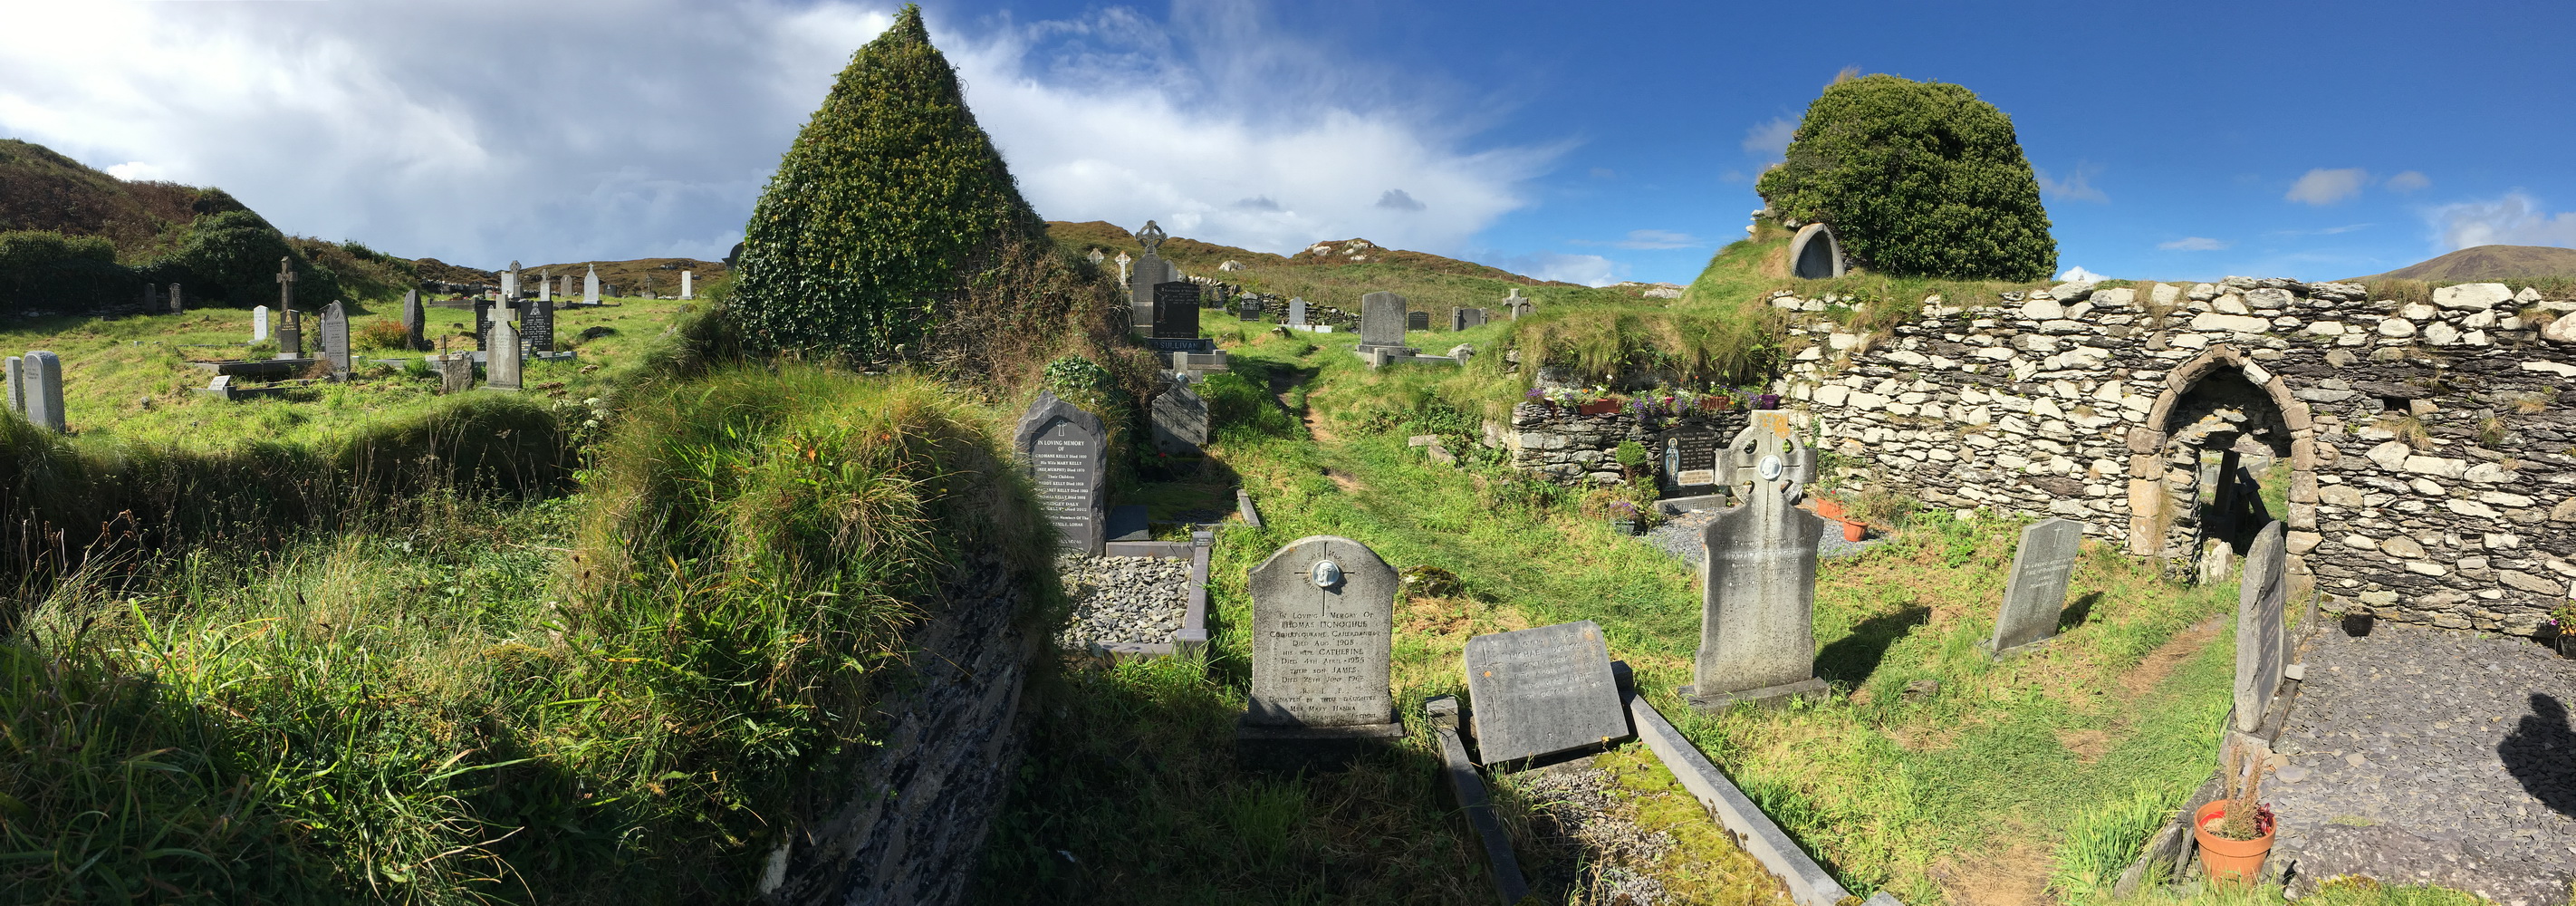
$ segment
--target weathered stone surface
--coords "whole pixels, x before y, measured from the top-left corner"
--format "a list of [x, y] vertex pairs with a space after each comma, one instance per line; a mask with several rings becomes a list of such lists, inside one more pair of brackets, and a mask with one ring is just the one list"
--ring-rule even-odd
[[2069, 581], [2083, 535], [2083, 524], [2072, 519], [2050, 518], [2023, 529], [1988, 651], [2000, 656], [2021, 647], [2045, 641], [2056, 633]]
[[1390, 292], [1372, 292], [1363, 296], [1359, 343], [1364, 347], [1375, 346], [1403, 346], [1408, 304], [1404, 297]]
[[2514, 293], [2503, 283], [2469, 283], [2436, 288], [2433, 292], [2433, 304], [2445, 309], [2486, 311], [2497, 305], [2511, 301]]
[[1104, 551], [1108, 504], [1103, 489], [1107, 476], [1107, 438], [1099, 417], [1055, 397], [1051, 392], [1041, 391], [1017, 425], [1014, 447], [1029, 469], [1040, 507], [1057, 528], [1062, 548], [1095, 555]]
[[2258, 334], [2270, 331], [2273, 327], [2268, 319], [2211, 312], [2206, 312], [2194, 316], [2191, 322], [2191, 329], [2203, 331], [2226, 331], [2240, 333]]
[[1605, 640], [1597, 623], [1586, 621], [1471, 637], [1462, 656], [1472, 704], [1472, 720], [1480, 758], [1487, 764], [1544, 756], [1606, 743], [1630, 735]]
[[1206, 402], [1186, 384], [1175, 384], [1156, 396], [1151, 408], [1151, 428], [1155, 445], [1160, 452], [1171, 455], [1197, 455], [1209, 439], [1209, 414]]
[[1389, 680], [1393, 600], [1400, 584], [1397, 572], [1364, 544], [1337, 536], [1308, 536], [1284, 546], [1247, 575], [1253, 606], [1253, 680], [1246, 726], [1308, 729], [1389, 724], [1395, 722]]
[[1703, 532], [1703, 631], [1688, 698], [1704, 707], [1725, 707], [1741, 694], [1764, 700], [1822, 690], [1813, 673], [1813, 588], [1822, 518], [1794, 506], [1814, 471], [1814, 454], [1796, 439], [1786, 413], [1764, 412], [1719, 453], [1720, 484], [1752, 487], [1744, 502], [1719, 514]]
[[2244, 562], [2241, 582], [2237, 632], [2237, 664], [2235, 682], [2235, 728], [2242, 733], [2256, 730], [2281, 680], [2285, 663], [2287, 579], [2286, 548], [2283, 525], [2275, 520], [2259, 534]]

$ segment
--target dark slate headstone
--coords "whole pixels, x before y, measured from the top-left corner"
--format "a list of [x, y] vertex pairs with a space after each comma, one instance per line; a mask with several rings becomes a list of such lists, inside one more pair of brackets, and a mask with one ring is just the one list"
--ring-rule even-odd
[[2237, 623], [2237, 661], [2234, 685], [2235, 729], [2244, 732], [2256, 731], [2282, 679], [2286, 660], [2286, 631], [2287, 569], [2284, 527], [2277, 519], [2266, 525], [2251, 546], [2243, 567]]
[[490, 332], [493, 306], [490, 299], [483, 297], [476, 297], [473, 312], [476, 349], [488, 351], [490, 347]]
[[182, 284], [174, 282], [168, 285], [168, 296], [169, 312], [173, 314], [185, 314], [185, 308], [182, 291]]
[[1151, 337], [1158, 339], [1199, 339], [1199, 286], [1189, 281], [1169, 281], [1155, 285], [1153, 289], [1153, 318]]
[[1129, 504], [1109, 508], [1105, 532], [1106, 541], [1151, 541], [1149, 506], [1138, 504]]
[[1015, 448], [1029, 467], [1042, 510], [1058, 528], [1063, 548], [1096, 555], [1103, 551], [1106, 505], [1103, 484], [1107, 476], [1107, 440], [1100, 418], [1042, 391], [1021, 419], [1015, 434]]
[[1491, 764], [1545, 756], [1602, 744], [1630, 734], [1604, 638], [1597, 623], [1585, 621], [1472, 637], [1466, 644], [1463, 659], [1472, 706], [1471, 719], [1481, 761]]
[[1703, 632], [1694, 667], [1694, 685], [1679, 691], [1693, 706], [1717, 711], [1742, 700], [1774, 705], [1795, 697], [1823, 694], [1825, 684], [1814, 677], [1813, 591], [1823, 519], [1795, 505], [1815, 470], [1815, 454], [1798, 442], [1786, 412], [1762, 412], [1718, 454], [1719, 483], [1743, 492], [1744, 502], [1720, 512], [1703, 531]]
[[2055, 634], [2083, 534], [2083, 523], [2071, 519], [2051, 518], [2027, 527], [2022, 532], [1998, 618], [1995, 634], [1985, 647], [2000, 658], [2024, 647], [2044, 642]]
[[541, 299], [528, 305], [521, 316], [520, 331], [530, 350], [545, 352], [555, 351], [556, 346], [555, 323], [555, 306], [550, 300]]
[[1259, 299], [1247, 297], [1240, 301], [1238, 307], [1238, 320], [1244, 322], [1258, 322], [1263, 316], [1263, 305]]
[[1428, 330], [1430, 325], [1428, 313], [1424, 311], [1411, 311], [1406, 314], [1406, 330]]
[[1151, 407], [1151, 428], [1154, 442], [1158, 451], [1168, 455], [1197, 455], [1208, 441], [1209, 417], [1206, 401], [1184, 384], [1176, 384], [1155, 397]]
[[1340, 536], [1310, 536], [1288, 544], [1248, 573], [1248, 583], [1253, 602], [1253, 679], [1248, 712], [1242, 722], [1248, 726], [1305, 729], [1396, 725], [1390, 683], [1392, 603], [1400, 581], [1395, 570], [1363, 544]]
[[1663, 432], [1652, 449], [1658, 454], [1658, 474], [1665, 496], [1681, 496], [1713, 493], [1717, 489], [1716, 468], [1720, 437], [1714, 429], [1698, 425], [1683, 425]]
[[406, 332], [406, 348], [415, 351], [425, 351], [430, 348], [425, 335], [426, 327], [425, 312], [420, 299], [419, 292], [416, 288], [406, 292], [401, 309], [401, 319]]
[[346, 377], [352, 369], [352, 357], [348, 321], [344, 303], [335, 299], [323, 312], [320, 327], [320, 339], [323, 357], [329, 364], [331, 373], [336, 377]]

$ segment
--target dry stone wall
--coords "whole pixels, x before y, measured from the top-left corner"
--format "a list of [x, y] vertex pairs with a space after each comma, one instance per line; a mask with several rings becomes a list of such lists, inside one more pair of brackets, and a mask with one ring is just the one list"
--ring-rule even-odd
[[[2576, 398], [2562, 396], [2576, 381], [2576, 304], [2482, 283], [2436, 289], [2429, 303], [2371, 300], [2362, 285], [2232, 277], [2220, 283], [2105, 288], [2073, 283], [1967, 308], [1928, 298], [1921, 319], [1863, 336], [1820, 317], [1792, 332], [1812, 342], [1794, 357], [1780, 390], [1808, 413], [1812, 432], [1852, 478], [1892, 485], [1932, 505], [2074, 518], [2135, 554], [2207, 571], [2232, 543], [2239, 552], [2266, 516], [2286, 522], [2293, 574], [2310, 577], [2332, 607], [2448, 627], [2533, 634], [2576, 576]], [[2266, 513], [2242, 480], [2267, 475], [2286, 486], [2287, 513]], [[1781, 295], [1774, 306], [1816, 313], [1828, 305]]]
[[[1512, 466], [1561, 485], [1614, 484], [1623, 479], [1615, 453], [1620, 442], [1632, 440], [1659, 451], [1658, 439], [1667, 432], [1679, 430], [1706, 431], [1721, 443], [1745, 427], [1748, 413], [1734, 410], [1701, 411], [1681, 414], [1624, 407], [1608, 413], [1582, 416], [1576, 407], [1526, 402], [1514, 405], [1508, 425], [1486, 422], [1485, 445], [1506, 450]], [[1708, 465], [1688, 462], [1684, 469], [1708, 469]]]

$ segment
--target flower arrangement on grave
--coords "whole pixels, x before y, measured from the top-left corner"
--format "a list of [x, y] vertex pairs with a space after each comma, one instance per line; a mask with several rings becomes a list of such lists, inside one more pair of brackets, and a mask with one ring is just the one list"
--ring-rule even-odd
[[2562, 655], [2576, 659], [2576, 601], [2568, 601], [2561, 604], [2550, 612], [2549, 624], [2554, 634], [2554, 644]]

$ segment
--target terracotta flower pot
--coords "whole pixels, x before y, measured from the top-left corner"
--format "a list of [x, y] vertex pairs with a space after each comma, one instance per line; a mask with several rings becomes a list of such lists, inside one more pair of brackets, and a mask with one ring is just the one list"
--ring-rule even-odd
[[1859, 542], [1863, 540], [1866, 529], [1866, 524], [1856, 521], [1844, 521], [1843, 526], [1844, 539], [1848, 542]]
[[2225, 799], [2206, 804], [2195, 812], [2194, 831], [2203, 865], [2212, 880], [2251, 885], [2259, 878], [2261, 867], [2272, 845], [2277, 828], [2274, 821], [2258, 819], [2260, 836], [2251, 840], [2235, 840], [2217, 835], [2212, 829], [2224, 816], [2229, 803]]
[[1701, 408], [1705, 410], [1722, 411], [1731, 409], [1733, 405], [1733, 398], [1726, 396], [1711, 396], [1701, 398]]
[[1612, 400], [1600, 400], [1581, 404], [1578, 408], [1578, 414], [1586, 416], [1609, 414], [1617, 412], [1619, 408], [1619, 402]]
[[1845, 514], [1844, 507], [1839, 501], [1824, 497], [1817, 497], [1815, 504], [1815, 511], [1821, 518], [1841, 520]]

